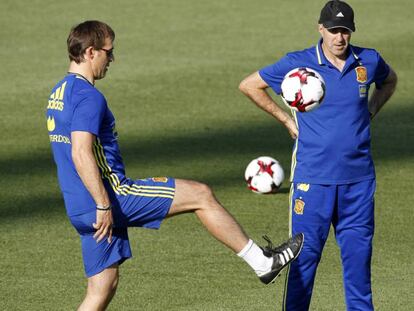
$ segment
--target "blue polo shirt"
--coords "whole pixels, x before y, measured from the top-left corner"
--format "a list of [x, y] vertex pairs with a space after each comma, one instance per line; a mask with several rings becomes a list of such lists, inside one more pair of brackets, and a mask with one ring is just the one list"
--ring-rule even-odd
[[307, 67], [318, 71], [325, 81], [326, 87], [324, 100], [318, 108], [306, 113], [292, 113], [299, 129], [299, 135], [294, 145], [292, 158], [291, 181], [298, 182], [320, 184], [347, 184], [375, 178], [374, 167], [370, 151], [370, 115], [368, 109], [368, 94], [370, 86], [373, 82], [379, 89], [384, 79], [388, 76], [390, 69], [376, 50], [349, 45], [349, 54], [342, 72], [330, 63], [322, 52], [321, 39], [316, 46], [300, 51], [289, 53], [277, 62], [260, 70], [259, 73], [262, 78], [277, 94], [281, 94], [281, 83], [285, 75], [291, 70], [298, 67]]

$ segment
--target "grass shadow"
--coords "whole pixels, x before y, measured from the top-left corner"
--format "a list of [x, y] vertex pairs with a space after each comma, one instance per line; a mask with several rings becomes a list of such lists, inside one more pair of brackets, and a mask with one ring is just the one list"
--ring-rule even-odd
[[[240, 163], [245, 158], [248, 162], [253, 156], [278, 154], [278, 158], [284, 163], [290, 163], [292, 141], [283, 128], [275, 123], [261, 125], [246, 124], [241, 127], [218, 129], [210, 129], [196, 133], [177, 133], [170, 136], [138, 140], [132, 136], [121, 139], [121, 149], [127, 167], [156, 167], [159, 163], [182, 162], [191, 160], [197, 164], [199, 171], [203, 171], [203, 162], [212, 161], [213, 165], [206, 174], [201, 176], [205, 182], [215, 187], [223, 187], [237, 183], [243, 184]], [[31, 195], [15, 197], [9, 190], [19, 185], [21, 181], [34, 176], [46, 176], [50, 174], [55, 174], [55, 167], [49, 151], [45, 150], [36, 154], [27, 154], [11, 159], [0, 159], [0, 169], [3, 180], [8, 181], [7, 186], [2, 186], [0, 216], [3, 222], [10, 218], [27, 217], [34, 215], [56, 215], [62, 213], [62, 209], [56, 206], [62, 206], [62, 199], [57, 195], [49, 198], [42, 196], [37, 184], [32, 184], [30, 191]], [[399, 163], [401, 161], [411, 161], [414, 150], [412, 139], [414, 132], [414, 127], [411, 121], [414, 116], [413, 110], [407, 106], [397, 109], [385, 109], [374, 122], [372, 131], [374, 160], [379, 162], [388, 161]], [[290, 190], [285, 185], [280, 192], [286, 193]], [[231, 158], [238, 160], [238, 165], [233, 165]]]

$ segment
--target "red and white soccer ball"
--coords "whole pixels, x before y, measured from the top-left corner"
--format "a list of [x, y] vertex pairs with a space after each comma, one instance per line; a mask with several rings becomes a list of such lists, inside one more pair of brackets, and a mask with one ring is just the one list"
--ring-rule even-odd
[[319, 73], [314, 70], [309, 68], [302, 67], [300, 68], [296, 68], [287, 73], [284, 78], [281, 85], [281, 96], [284, 103], [291, 109], [301, 112], [306, 112], [316, 108], [319, 106], [323, 99], [325, 94], [325, 82]]
[[276, 193], [282, 183], [284, 179], [284, 172], [278, 161], [271, 157], [266, 156], [262, 156], [258, 158], [251, 161], [248, 165], [245, 171], [245, 179], [247, 183], [249, 189], [256, 193], [265, 194]]

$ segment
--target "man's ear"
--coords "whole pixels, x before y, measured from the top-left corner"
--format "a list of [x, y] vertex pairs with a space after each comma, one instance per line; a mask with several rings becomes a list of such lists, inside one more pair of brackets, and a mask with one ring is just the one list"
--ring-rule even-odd
[[322, 24], [318, 24], [318, 30], [321, 35], [322, 35], [323, 25]]
[[84, 57], [82, 57], [86, 60], [93, 60], [93, 59], [95, 55], [95, 51], [91, 45], [90, 47], [89, 47], [85, 50]]

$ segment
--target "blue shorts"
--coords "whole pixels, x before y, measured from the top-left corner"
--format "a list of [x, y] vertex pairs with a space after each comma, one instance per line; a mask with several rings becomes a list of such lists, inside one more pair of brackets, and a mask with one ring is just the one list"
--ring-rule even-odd
[[113, 234], [111, 244], [104, 239], [97, 243], [93, 236], [96, 231], [92, 224], [96, 222], [96, 212], [95, 208], [91, 212], [70, 217], [70, 221], [80, 235], [82, 247], [82, 252], [86, 276], [90, 277], [99, 273], [105, 269], [115, 264], [120, 264], [132, 256], [128, 235], [127, 227], [142, 227], [154, 229], [158, 229], [169, 211], [175, 194], [175, 180], [172, 178], [162, 177], [136, 180], [128, 186], [128, 194], [122, 195], [110, 195], [113, 206], [112, 210], [114, 221]]

